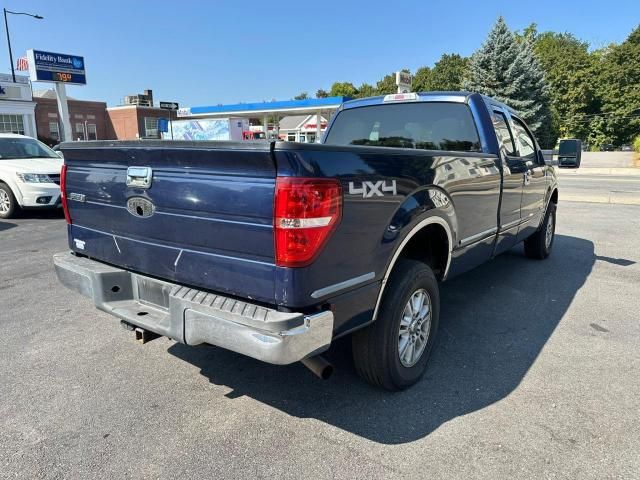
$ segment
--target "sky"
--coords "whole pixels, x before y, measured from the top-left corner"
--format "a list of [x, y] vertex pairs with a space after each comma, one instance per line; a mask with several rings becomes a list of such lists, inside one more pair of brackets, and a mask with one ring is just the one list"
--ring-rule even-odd
[[[9, 15], [9, 23], [14, 61], [30, 48], [85, 56], [87, 86], [68, 86], [67, 94], [75, 98], [106, 101], [109, 106], [121, 104], [124, 96], [152, 89], [155, 101], [178, 101], [182, 107], [290, 99], [304, 90], [313, 95], [319, 87], [328, 90], [334, 81], [374, 84], [386, 74], [406, 67], [414, 71], [421, 66], [431, 66], [444, 53], [472, 54], [482, 43], [498, 16], [503, 15], [512, 30], [521, 30], [534, 21], [540, 31], [570, 32], [596, 48], [623, 41], [640, 22], [640, 0], [537, 0], [533, 2], [505, 0], [445, 1], [343, 1], [303, 2], [204, 0], [157, 1], [139, 0], [5, 0], [2, 5], [9, 10], [40, 14], [45, 20]], [[1, 35], [0, 40], [0, 72], [10, 72], [8, 51]], [[34, 89], [51, 88], [52, 84], [36, 83]]]

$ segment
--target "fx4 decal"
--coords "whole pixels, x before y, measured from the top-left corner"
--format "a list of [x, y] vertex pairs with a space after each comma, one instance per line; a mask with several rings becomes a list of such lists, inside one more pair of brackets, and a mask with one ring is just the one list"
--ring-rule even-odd
[[397, 194], [396, 184], [396, 180], [386, 181], [388, 180], [375, 181], [377, 182], [365, 181], [361, 182], [360, 187], [356, 187], [356, 182], [349, 182], [349, 189], [348, 193], [352, 195], [362, 195], [363, 198], [370, 198], [376, 196], [384, 196], [386, 193]]

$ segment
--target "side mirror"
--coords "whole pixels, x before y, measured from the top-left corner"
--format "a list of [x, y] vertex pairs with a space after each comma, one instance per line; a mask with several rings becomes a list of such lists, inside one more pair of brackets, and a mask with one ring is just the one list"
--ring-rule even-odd
[[558, 158], [558, 168], [579, 168], [580, 166], [582, 149], [582, 141], [578, 139], [564, 139], [559, 141]]

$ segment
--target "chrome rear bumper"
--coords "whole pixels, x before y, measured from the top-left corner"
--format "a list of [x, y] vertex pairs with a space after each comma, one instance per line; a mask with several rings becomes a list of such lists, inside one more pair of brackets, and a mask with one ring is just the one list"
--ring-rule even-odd
[[312, 315], [282, 312], [262, 306], [148, 277], [67, 252], [54, 255], [54, 264], [58, 278], [62, 284], [92, 299], [96, 307], [121, 319], [130, 324], [190, 345], [206, 343], [224, 348], [273, 364], [289, 364], [320, 353], [327, 349], [331, 343], [334, 319], [332, 311], [323, 311]]

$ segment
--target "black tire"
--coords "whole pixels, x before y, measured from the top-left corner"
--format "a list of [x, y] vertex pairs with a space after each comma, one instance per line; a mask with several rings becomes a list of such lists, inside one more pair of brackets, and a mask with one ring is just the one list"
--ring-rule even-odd
[[[425, 372], [429, 357], [435, 341], [439, 320], [439, 290], [436, 278], [430, 267], [424, 263], [416, 260], [400, 259], [390, 277], [376, 321], [367, 327], [354, 333], [352, 337], [353, 357], [356, 370], [361, 377], [371, 384], [389, 390], [400, 390], [409, 387], [417, 382]], [[406, 366], [401, 362], [399, 351], [400, 323], [406, 306], [413, 294], [421, 290], [427, 291], [431, 304], [431, 313], [425, 347], [421, 355], [414, 365]]]
[[[556, 217], [556, 204], [550, 201], [543, 222], [538, 230], [532, 235], [524, 241], [524, 248], [526, 256], [533, 259], [545, 259], [550, 255], [553, 245], [555, 237]], [[553, 222], [550, 228], [552, 229], [550, 242], [547, 242], [547, 231], [550, 221]]]
[[[16, 199], [11, 189], [4, 183], [0, 182], [0, 200], [4, 205], [0, 205], [0, 218], [5, 219], [13, 218], [17, 213], [19, 209]], [[3, 202], [8, 202], [8, 207], [6, 203]]]

